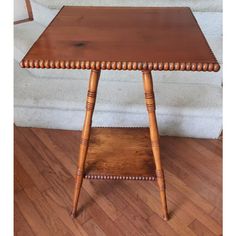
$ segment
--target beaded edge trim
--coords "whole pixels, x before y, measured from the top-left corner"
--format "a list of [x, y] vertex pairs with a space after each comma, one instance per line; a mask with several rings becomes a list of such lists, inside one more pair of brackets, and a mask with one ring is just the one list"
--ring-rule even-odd
[[212, 72], [210, 71], [218, 72], [221, 66], [217, 63], [198, 63], [180, 62], [182, 63], [176, 62], [123, 62], [87, 61], [71, 61], [55, 60], [57, 61], [51, 60], [31, 60], [24, 59], [20, 62], [20, 66], [23, 68], [59, 69], [78, 69], [111, 70], [143, 70], [176, 71], [174, 70], [183, 71], [205, 71]]
[[140, 180], [155, 181], [156, 179], [156, 177], [152, 176], [124, 176], [102, 175], [88, 175], [90, 174], [86, 175], [86, 173], [84, 177], [85, 179], [89, 179], [106, 180]]

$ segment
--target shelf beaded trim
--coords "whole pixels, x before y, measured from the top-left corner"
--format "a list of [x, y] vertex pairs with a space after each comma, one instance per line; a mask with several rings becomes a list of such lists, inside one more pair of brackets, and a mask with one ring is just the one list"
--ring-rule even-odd
[[155, 181], [157, 178], [153, 176], [124, 176], [108, 175], [95, 175], [85, 174], [84, 178], [87, 179], [105, 180], [140, 180]]
[[174, 70], [183, 71], [205, 71], [212, 72], [210, 71], [218, 72], [221, 66], [217, 63], [205, 63], [175, 62], [118, 62], [106, 61], [108, 62], [102, 61], [81, 61], [47, 60], [31, 60], [24, 59], [20, 62], [20, 66], [23, 68], [59, 69], [78, 69], [109, 70], [143, 70], [176, 71]]

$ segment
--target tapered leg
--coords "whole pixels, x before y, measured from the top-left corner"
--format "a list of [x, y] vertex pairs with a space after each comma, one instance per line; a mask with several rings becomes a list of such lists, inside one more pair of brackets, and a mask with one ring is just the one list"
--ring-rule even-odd
[[143, 71], [143, 78], [145, 95], [145, 99], [148, 113], [149, 117], [150, 130], [150, 134], [152, 149], [156, 167], [157, 182], [159, 187], [163, 213], [163, 219], [168, 221], [167, 203], [166, 198], [165, 183], [164, 174], [162, 169], [160, 155], [159, 136], [156, 118], [155, 109], [156, 109], [155, 104], [155, 99], [154, 95], [153, 88], [152, 76], [150, 71]]
[[96, 100], [96, 95], [98, 83], [100, 75], [100, 70], [92, 70], [90, 75], [89, 86], [87, 95], [86, 112], [83, 129], [82, 132], [80, 144], [80, 149], [78, 163], [77, 171], [76, 176], [76, 180], [74, 192], [74, 196], [72, 214], [71, 212], [72, 217], [75, 217], [81, 188], [84, 175], [84, 167], [89, 143], [91, 126], [92, 122], [92, 117]]

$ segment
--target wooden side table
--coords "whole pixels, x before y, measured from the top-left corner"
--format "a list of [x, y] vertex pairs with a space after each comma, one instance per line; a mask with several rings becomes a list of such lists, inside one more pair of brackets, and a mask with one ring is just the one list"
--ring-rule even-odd
[[[88, 89], [85, 119], [81, 138], [73, 205], [72, 216], [75, 217], [83, 178], [96, 179], [121, 179], [144, 180], [156, 180], [159, 188], [164, 220], [168, 219], [164, 174], [162, 168], [160, 155], [159, 136], [155, 111], [155, 101], [151, 71], [156, 70], [170, 71], [174, 70], [189, 71], [218, 71], [220, 67], [193, 15], [189, 8], [155, 8], [103, 7], [80, 7], [64, 6], [28, 52], [21, 62], [22, 67], [29, 68], [87, 69], [91, 70]], [[89, 144], [92, 119], [96, 98], [98, 83], [101, 70], [138, 70], [142, 72], [146, 104], [149, 117], [151, 145], [154, 159], [154, 163], [144, 155], [137, 159], [131, 156], [129, 162], [121, 157], [117, 160], [113, 158], [95, 157], [87, 160], [89, 168], [85, 169], [86, 158]]]

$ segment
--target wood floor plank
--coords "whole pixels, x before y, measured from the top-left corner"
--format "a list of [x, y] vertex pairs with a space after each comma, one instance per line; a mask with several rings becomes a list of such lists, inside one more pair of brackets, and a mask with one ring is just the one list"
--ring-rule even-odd
[[[69, 216], [71, 209], [72, 205], [72, 201], [74, 182], [74, 178], [70, 178], [70, 179], [64, 182], [60, 180], [56, 177], [54, 173], [48, 172], [50, 173], [44, 173], [44, 174], [49, 180], [49, 181], [52, 185], [53, 193], [55, 193], [56, 194], [52, 195], [57, 204], [61, 206], [64, 206]], [[87, 208], [84, 208], [77, 217], [76, 219], [81, 225], [92, 217], [87, 213]], [[82, 201], [80, 197], [80, 203], [82, 206], [87, 204], [88, 201], [83, 201], [83, 197], [82, 199]], [[72, 191], [70, 192], [67, 190], [68, 186], [71, 186], [70, 190]]]
[[37, 168], [37, 167], [30, 159], [25, 152], [21, 148], [18, 144], [19, 143], [15, 143], [14, 147], [15, 153], [15, 157], [17, 161], [21, 164], [21, 166], [25, 171], [31, 178], [34, 183], [40, 191], [43, 191], [49, 188], [50, 186], [50, 185], [46, 179], [44, 177], [39, 171]]
[[37, 148], [31, 144], [28, 140], [29, 139], [34, 138], [29, 135], [28, 131], [30, 131], [30, 129], [20, 127], [16, 127], [15, 130], [14, 134], [15, 136], [15, 141], [21, 148], [31, 160], [33, 162], [34, 162], [37, 167], [37, 168], [39, 171], [40, 172], [48, 168], [49, 167], [47, 162], [43, 159], [42, 159], [40, 154], [38, 152]]
[[36, 209], [34, 205], [30, 199], [29, 199], [24, 191], [21, 191], [15, 195], [15, 200], [16, 204], [20, 210], [22, 214], [31, 228], [35, 235], [41, 235], [50, 236], [51, 234], [49, 229], [46, 225], [42, 217]]
[[129, 206], [123, 211], [123, 215], [125, 215], [127, 219], [128, 217], [132, 223], [136, 228], [142, 235], [159, 235], [157, 231], [152, 227], [152, 225], [147, 222], [143, 217], [138, 214], [132, 206]]
[[[207, 141], [203, 139], [194, 139], [193, 145], [197, 145], [195, 144], [198, 143], [202, 146], [204, 146], [204, 148], [201, 148], [201, 153], [206, 154], [204, 155], [209, 155], [214, 158], [215, 157], [220, 157], [221, 160], [222, 154], [222, 140], [214, 139], [210, 139], [209, 142], [205, 142]], [[209, 151], [211, 152], [208, 152]]]
[[[18, 179], [18, 176], [16, 175], [17, 171], [14, 171], [14, 193], [16, 193], [22, 190], [23, 188]], [[15, 160], [14, 162], [14, 170], [16, 170], [17, 169]]]
[[[79, 214], [85, 210], [87, 211], [89, 215], [93, 218], [97, 225], [108, 235], [115, 235], [119, 236], [124, 234], [122, 232], [117, 226], [116, 222], [112, 221], [110, 217], [107, 215], [105, 210], [99, 206], [93, 198], [88, 194], [86, 190], [82, 188], [82, 191], [80, 196], [79, 201], [80, 202], [78, 210]], [[67, 181], [67, 185], [66, 192], [67, 190], [70, 195], [72, 191], [73, 192], [74, 185], [74, 181], [70, 180]]]
[[211, 217], [216, 220], [216, 223], [217, 221], [219, 225], [222, 225], [222, 219], [223, 221], [222, 216], [222, 210], [220, 210], [217, 208], [215, 208], [211, 213]]
[[204, 147], [210, 147], [212, 144], [213, 148], [210, 150], [218, 156], [218, 158], [222, 159], [223, 145], [222, 146], [223, 142], [223, 138], [222, 137], [218, 139], [209, 139], [209, 143], [204, 145], [206, 146]]
[[[68, 154], [65, 154], [63, 150], [54, 142], [53, 141], [47, 133], [47, 132], [41, 129], [35, 131], [35, 129], [31, 129], [34, 133], [49, 150], [54, 154], [58, 161], [59, 162], [63, 165], [68, 172], [69, 173], [73, 176], [74, 176], [75, 172], [75, 167], [76, 167], [75, 163], [71, 160], [73, 158], [68, 158]], [[65, 146], [65, 143], [64, 144]]]
[[[222, 229], [221, 227], [210, 215], [206, 213], [191, 201], [191, 199], [186, 199], [180, 203], [178, 205], [178, 201], [176, 198], [172, 198], [176, 203], [178, 207], [176, 208], [178, 212], [181, 211], [181, 214], [185, 213], [179, 218], [183, 219], [185, 218], [185, 214], [192, 216], [192, 218], [196, 217], [196, 219], [200, 221], [203, 224], [207, 222], [207, 226], [210, 230], [218, 235], [219, 231], [220, 233]], [[176, 188], [173, 186], [169, 185], [169, 190], [174, 192], [171, 193], [173, 194], [169, 194], [169, 197], [173, 197], [174, 193], [181, 195], [177, 188]]]
[[114, 206], [114, 205], [102, 192], [96, 191], [96, 183], [93, 181], [83, 181], [83, 188], [87, 191], [91, 198], [93, 198], [96, 203], [101, 207], [112, 220], [115, 221], [121, 214], [123, 209], [120, 210]]
[[17, 205], [15, 203], [14, 210], [14, 235], [17, 236], [33, 236], [35, 235], [29, 225], [20, 211]]
[[[196, 160], [200, 163], [202, 163], [207, 167], [209, 171], [213, 172], [214, 176], [219, 176], [218, 179], [219, 182], [221, 182], [222, 170], [221, 171], [222, 165], [222, 160], [221, 158], [217, 158], [215, 153], [208, 149], [207, 149], [205, 145], [202, 145], [207, 141], [199, 143], [197, 140], [197, 139], [190, 140], [186, 139], [187, 140], [184, 140], [183, 144], [187, 145], [190, 149], [191, 154], [193, 155], [193, 152], [195, 155], [193, 156], [197, 157], [194, 159]], [[211, 142], [208, 142], [208, 146], [210, 143]], [[215, 163], [214, 164], [214, 165], [211, 164]]]
[[196, 233], [196, 235], [201, 236], [214, 236], [216, 235], [212, 233], [207, 227], [197, 220], [194, 220], [189, 226], [190, 229]]
[[[104, 181], [104, 186], [109, 189], [109, 191], [106, 195], [106, 197], [109, 201], [113, 203], [113, 204], [116, 208], [117, 209], [121, 212], [128, 206], [128, 204], [127, 202], [119, 192], [115, 191], [117, 185], [113, 182], [115, 181]], [[117, 183], [118, 185], [120, 184], [118, 183]], [[102, 180], [101, 182], [103, 182]]]
[[101, 229], [94, 221], [95, 220], [91, 219], [87, 221], [83, 224], [83, 227], [88, 234], [88, 235], [99, 236], [106, 236], [106, 235]]
[[[170, 214], [170, 217], [177, 217], [180, 221], [180, 223], [186, 225], [186, 226], [190, 224], [189, 223], [193, 221], [194, 217], [192, 216], [187, 212], [182, 210], [181, 206], [186, 199], [184, 196], [177, 191], [174, 191], [172, 190], [170, 184], [167, 191], [168, 205], [169, 210]], [[150, 183], [148, 186], [140, 182], [139, 184], [142, 185], [144, 190], [149, 194], [155, 204], [156, 201], [160, 201], [159, 198], [159, 192], [157, 187], [156, 184], [154, 184]]]
[[14, 180], [18, 182], [23, 189], [29, 187], [33, 186], [34, 184], [31, 178], [31, 174], [32, 173], [28, 174], [26, 172], [18, 161], [17, 160], [15, 155], [14, 162]]
[[122, 231], [123, 235], [128, 236], [143, 236], [144, 234], [139, 231], [133, 224], [132, 221], [132, 219], [128, 218], [124, 215], [122, 215], [118, 217], [115, 222], [117, 223], [118, 228]]
[[143, 189], [138, 183], [138, 181], [136, 181], [136, 184], [131, 185], [128, 181], [126, 182], [124, 182], [130, 189], [132, 191], [137, 195], [139, 199], [143, 201], [150, 209], [161, 217], [162, 217], [161, 206], [159, 196], [158, 194], [155, 199], [151, 196], [149, 192]]
[[[162, 147], [164, 148], [169, 146], [172, 150], [175, 145], [176, 147], [175, 152], [176, 150], [177, 155], [183, 155], [187, 157], [185, 158], [189, 158], [192, 159], [193, 156], [198, 159], [204, 160], [204, 162], [208, 163], [212, 162], [216, 162], [218, 167], [218, 164], [222, 163], [221, 162], [221, 158], [218, 156], [213, 152], [206, 148], [208, 145], [212, 145], [211, 142], [213, 140], [205, 139], [186, 138], [174, 137], [169, 137], [165, 136], [167, 137], [161, 137]], [[189, 156], [184, 154], [186, 153], [182, 151], [185, 150], [192, 153]], [[215, 167], [216, 166], [212, 167], [210, 165], [210, 170], [214, 169]], [[195, 151], [191, 152], [194, 149]], [[201, 144], [205, 143], [205, 145]]]
[[[196, 218], [203, 224], [207, 222], [207, 226], [210, 230], [218, 235], [221, 230], [222, 230], [219, 224], [201, 209], [192, 202], [191, 199], [184, 198], [182, 194], [178, 189], [173, 186], [169, 184], [168, 187], [167, 195], [169, 200], [171, 200], [177, 205], [176, 210], [174, 215], [180, 218], [180, 219], [186, 223], [188, 223], [188, 220], [191, 220], [191, 216], [193, 218], [197, 217]], [[151, 192], [153, 195], [157, 194], [155, 190], [157, 190], [156, 189], [154, 185], [148, 187], [147, 191]], [[189, 216], [186, 218], [187, 214]], [[183, 209], [182, 210], [182, 211], [179, 210]]]
[[[188, 224], [193, 221], [194, 217], [188, 218], [191, 216], [187, 215], [186, 215], [184, 219], [179, 219], [178, 216], [174, 215], [172, 212], [176, 213], [175, 209], [178, 208], [172, 204], [168, 201], [168, 206], [171, 217], [167, 223], [168, 224], [179, 234], [182, 235], [194, 235], [194, 233], [189, 229], [187, 227]], [[139, 198], [146, 204], [160, 217], [162, 217], [162, 211], [160, 203], [159, 194], [155, 194], [155, 196], [154, 196], [147, 190], [142, 187], [141, 189], [140, 186], [137, 181], [136, 186], [133, 186], [129, 185], [130, 188], [139, 195]], [[182, 222], [182, 220], [184, 221], [186, 222]], [[127, 184], [129, 183], [124, 183]]]
[[31, 129], [27, 128], [24, 131], [24, 135], [27, 139], [34, 147], [40, 155], [42, 159], [44, 159], [57, 175], [59, 179], [65, 180], [69, 179], [71, 176], [65, 168], [58, 160], [55, 155], [53, 151], [50, 151], [40, 139], [33, 133]]
[[173, 217], [169, 220], [170, 222], [168, 223], [171, 227], [178, 235], [183, 236], [196, 236], [196, 235], [190, 228], [184, 227], [186, 226], [182, 224], [177, 217]]
[[162, 147], [162, 153], [164, 168], [175, 175], [185, 183], [188, 187], [192, 188], [195, 192], [199, 193], [202, 197], [209, 200], [215, 207], [219, 207], [221, 203], [222, 199], [222, 195], [219, 195], [220, 191], [220, 190], [221, 189], [217, 188], [212, 189], [212, 186], [210, 186], [201, 178], [197, 175], [193, 173], [187, 168], [182, 166], [182, 163], [180, 163], [174, 160], [172, 154], [169, 154], [165, 152]]
[[159, 215], [154, 214], [150, 217], [149, 217], [148, 221], [152, 226], [160, 235], [165, 236], [178, 236], [178, 234], [164, 221], [158, 216]]
[[212, 232], [217, 235], [221, 235], [222, 233], [222, 227], [210, 216], [205, 213], [191, 202], [189, 201], [185, 201], [183, 205], [183, 209], [184, 209], [190, 213], [193, 217], [197, 217], [195, 218], [204, 225]]
[[[221, 171], [220, 167], [221, 167], [220, 159], [216, 159], [216, 158], [209, 160], [208, 156], [209, 153], [204, 152], [200, 152], [200, 147], [195, 144], [197, 143], [194, 143], [194, 145], [192, 140], [184, 139], [183, 141], [179, 139], [179, 142], [175, 142], [171, 145], [175, 151], [176, 155], [176, 157], [180, 157], [189, 165], [193, 167], [194, 167], [195, 171], [199, 173], [199, 175], [201, 175], [211, 184], [220, 185], [221, 183], [221, 177], [219, 174]], [[215, 164], [212, 166], [213, 162]], [[188, 157], [191, 156], [191, 158]]]
[[[72, 221], [75, 224], [82, 223], [82, 225], [91, 219], [100, 227], [102, 231], [104, 231], [107, 235], [111, 235], [113, 233], [118, 235], [122, 235], [118, 229], [114, 229], [114, 223], [110, 219], [105, 213], [102, 208], [99, 207], [86, 191], [82, 187], [82, 190], [79, 201], [80, 203], [79, 211], [79, 215], [76, 219]], [[47, 190], [44, 194], [57, 213], [61, 218], [66, 219], [66, 225], [68, 225], [71, 220], [70, 216], [69, 216], [71, 208], [72, 196], [74, 185], [74, 179], [71, 179], [65, 182], [65, 189], [64, 189], [67, 193], [67, 198], [63, 192], [63, 198], [61, 194], [62, 190], [56, 192], [55, 189], [59, 190], [58, 188]], [[74, 230], [76, 229], [72, 226], [71, 226]]]
[[31, 187], [24, 190], [29, 198], [32, 202], [39, 213], [45, 224], [49, 229], [52, 235], [72, 235], [72, 234], [71, 230], [67, 227], [54, 211], [54, 210], [47, 201], [47, 200], [35, 187]]
[[22, 190], [23, 188], [20, 184], [18, 180], [15, 178], [14, 183], [14, 193], [16, 193]]
[[210, 204], [211, 203], [202, 197], [185, 184], [183, 181], [178, 178], [173, 174], [166, 170], [165, 171], [165, 176], [167, 185], [170, 184], [171, 184], [177, 188], [185, 197], [189, 198], [203, 210], [208, 213], [213, 212], [211, 211], [215, 208]]
[[148, 219], [154, 213], [152, 209], [151, 209], [141, 200], [136, 192], [132, 191], [132, 189], [128, 186], [133, 185], [137, 182], [135, 181], [131, 182], [130, 180], [127, 184], [127, 185], [122, 182], [124, 181], [120, 181], [120, 184], [115, 186], [114, 191], [117, 191], [127, 203], [127, 204], [132, 206], [136, 211], [139, 215], [141, 215], [144, 219]]
[[59, 196], [55, 193], [53, 189], [49, 189], [43, 193], [43, 195], [47, 201], [58, 217], [73, 233], [75, 235], [79, 235], [83, 236], [84, 235], [88, 235], [86, 231], [83, 228], [81, 224], [77, 221], [72, 219], [70, 215], [70, 211], [69, 213], [68, 210], [62, 203], [61, 205], [59, 200], [57, 200]]
[[56, 143], [58, 149], [63, 151], [66, 156], [72, 160], [72, 162], [76, 163], [79, 151], [80, 143], [80, 132], [76, 131], [61, 130], [57, 130], [49, 129], [51, 130], [47, 130], [47, 134], [53, 143]]
[[115, 235], [119, 236], [123, 235], [122, 231], [119, 229], [116, 223], [117, 222], [112, 221], [108, 215], [106, 215], [105, 211], [95, 203], [92, 203], [89, 209], [88, 208], [89, 213], [92, 217], [96, 223], [107, 235]]
[[162, 153], [165, 153], [167, 158], [174, 155], [175, 157], [175, 161], [184, 169], [188, 172], [190, 172], [200, 179], [201, 181], [204, 180], [204, 182], [213, 192], [217, 192], [220, 189], [221, 185], [221, 178], [214, 172], [205, 167], [205, 164], [200, 161], [198, 161], [196, 156], [200, 155], [196, 155], [194, 151], [192, 151], [189, 147], [185, 149], [186, 145], [174, 143], [175, 144], [170, 144], [172, 148], [168, 147], [169, 148], [163, 147], [162, 149]]

